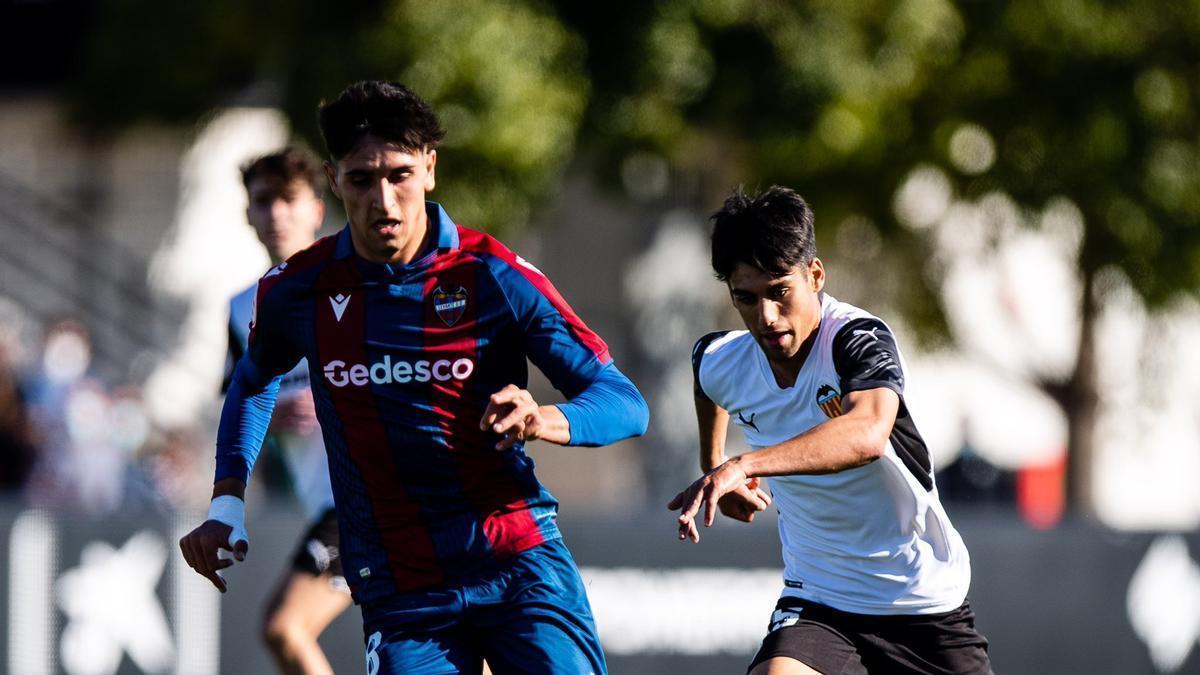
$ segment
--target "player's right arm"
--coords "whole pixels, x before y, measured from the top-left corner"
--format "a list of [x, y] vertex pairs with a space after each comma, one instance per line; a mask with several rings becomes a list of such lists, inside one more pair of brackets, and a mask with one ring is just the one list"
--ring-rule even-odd
[[208, 579], [223, 593], [228, 586], [217, 572], [231, 565], [234, 561], [218, 559], [219, 549], [232, 551], [236, 560], [242, 560], [248, 550], [248, 538], [244, 525], [244, 490], [269, 425], [282, 376], [299, 362], [300, 354], [287, 338], [279, 309], [274, 306], [260, 281], [257, 317], [251, 332], [248, 349], [235, 366], [223, 406], [217, 435], [216, 466], [213, 496], [207, 520], [180, 540], [181, 551], [189, 566]]
[[[705, 349], [712, 340], [722, 334], [714, 333], [700, 339], [693, 350], [694, 399], [699, 435], [699, 459], [702, 472], [707, 473], [727, 460], [724, 451], [730, 417], [727, 411], [714, 402], [704, 391], [700, 376], [700, 367]], [[718, 504], [720, 511], [729, 518], [751, 523], [756, 512], [764, 510], [771, 502], [769, 494], [761, 489], [759, 480], [755, 478], [747, 481], [745, 485], [722, 497]], [[695, 542], [699, 539], [698, 531], [693, 526], [685, 536]]]

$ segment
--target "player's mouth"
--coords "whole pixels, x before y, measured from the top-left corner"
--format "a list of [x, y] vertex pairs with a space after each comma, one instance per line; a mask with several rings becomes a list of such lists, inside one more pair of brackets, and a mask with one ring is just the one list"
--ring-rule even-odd
[[784, 345], [791, 336], [791, 331], [773, 331], [762, 333], [760, 337], [765, 346], [775, 349], [782, 349]]
[[400, 221], [393, 219], [384, 218], [376, 220], [372, 224], [372, 229], [382, 236], [389, 237], [397, 235], [399, 233], [401, 225]]

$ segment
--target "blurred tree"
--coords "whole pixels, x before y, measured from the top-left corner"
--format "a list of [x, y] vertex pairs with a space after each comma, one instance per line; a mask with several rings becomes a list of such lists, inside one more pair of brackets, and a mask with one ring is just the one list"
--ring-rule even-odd
[[573, 156], [576, 133], [588, 99], [588, 83], [582, 72], [583, 44], [539, 2], [441, 3], [416, 0], [376, 0], [337, 7], [317, 1], [244, 3], [226, 0], [161, 4], [148, 0], [104, 0], [71, 91], [76, 120], [97, 133], [111, 132], [146, 119], [191, 124], [215, 106], [244, 104], [279, 105], [290, 115], [298, 134], [320, 148], [315, 121], [316, 102], [334, 96], [350, 81], [373, 78], [404, 81], [428, 99], [441, 114], [454, 160], [439, 165], [440, 193], [451, 205], [457, 219], [496, 231], [525, 226], [534, 203], [551, 193], [566, 162]]
[[909, 319], [932, 340], [945, 328], [935, 289], [942, 279], [929, 262], [929, 242], [904, 225], [897, 207], [898, 190], [915, 169], [930, 169], [965, 198], [1001, 193], [1032, 213], [1063, 197], [1079, 208], [1085, 224], [1078, 262], [1081, 324], [1077, 362], [1067, 377], [1046, 376], [1039, 384], [1060, 404], [1069, 419], [1069, 499], [1076, 512], [1091, 512], [1092, 439], [1099, 401], [1094, 348], [1097, 275], [1119, 269], [1151, 307], [1162, 306], [1180, 293], [1200, 294], [1200, 73], [1200, 2], [1113, 2], [1106, 0], [1018, 0], [1007, 3], [938, 0], [773, 2], [764, 0], [679, 0], [601, 9], [563, 2], [559, 9], [593, 47], [589, 60], [595, 92], [587, 137], [599, 139], [612, 174], [638, 152], [660, 153], [678, 172], [699, 171], [724, 183], [719, 190], [700, 189], [699, 200], [709, 202], [735, 182], [797, 186], [815, 205], [821, 230], [865, 230], [883, 236], [888, 254], [871, 264], [872, 273], [889, 276]]
[[441, 168], [457, 217], [497, 228], [522, 226], [536, 202], [551, 192], [577, 141], [603, 174], [636, 196], [662, 194], [648, 187], [655, 168], [666, 165], [695, 209], [711, 209], [732, 183], [794, 185], [814, 202], [822, 231], [882, 241], [886, 251], [864, 261], [875, 274], [888, 276], [896, 304], [929, 341], [946, 334], [938, 292], [939, 270], [929, 264], [931, 243], [896, 211], [897, 192], [916, 171], [931, 169], [964, 198], [1003, 192], [1031, 212], [1063, 197], [1079, 208], [1085, 223], [1079, 257], [1081, 327], [1077, 362], [1069, 376], [1042, 381], [1070, 418], [1070, 498], [1076, 510], [1090, 511], [1091, 438], [1098, 400], [1093, 343], [1097, 276], [1119, 269], [1152, 307], [1200, 289], [1200, 79], [1200, 0], [1174, 2], [1095, 0], [1017, 0], [999, 4], [972, 0], [816, 0], [800, 3], [781, 0], [614, 0], [608, 3], [524, 0], [460, 3], [381, 0], [334, 7], [317, 1], [153, 3], [148, 0], [102, 1], [73, 90], [79, 118], [96, 128], [113, 128], [147, 116], [187, 121], [215, 105], [237, 103], [258, 83], [272, 83], [264, 102], [283, 105], [302, 134], [313, 139], [313, 102], [365, 77], [399, 78], [414, 86], [443, 112], [455, 159]]

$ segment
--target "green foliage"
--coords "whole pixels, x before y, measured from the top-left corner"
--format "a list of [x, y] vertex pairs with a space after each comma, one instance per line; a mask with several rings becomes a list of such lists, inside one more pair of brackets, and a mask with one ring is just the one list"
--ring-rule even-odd
[[[252, 4], [218, 0], [208, 3], [156, 3], [145, 0], [109, 0], [75, 91], [77, 117], [96, 129], [114, 128], [147, 119], [191, 122], [213, 106], [245, 102], [282, 105], [310, 145], [321, 147], [315, 124], [316, 102], [335, 96], [350, 81], [375, 78], [405, 81], [439, 110], [448, 133], [439, 168], [438, 199], [444, 199], [456, 219], [494, 230], [525, 226], [534, 205], [554, 190], [564, 165], [573, 155], [576, 134], [588, 100], [588, 83], [582, 74], [583, 43], [540, 4], [530, 1], [448, 3], [401, 0], [334, 7], [311, 0], [291, 4], [276, 0]], [[274, 84], [263, 95], [250, 86], [264, 82]]]
[[1097, 0], [1016, 0], [1000, 3], [941, 0], [678, 0], [540, 3], [536, 0], [454, 3], [384, 0], [337, 7], [314, 0], [161, 4], [142, 0], [105, 0], [74, 90], [78, 117], [97, 129], [111, 128], [146, 118], [193, 119], [212, 106], [243, 101], [254, 83], [275, 83], [267, 102], [284, 106], [302, 136], [314, 140], [313, 105], [355, 79], [378, 77], [407, 81], [442, 111], [449, 134], [439, 169], [441, 195], [461, 220], [496, 228], [521, 227], [538, 201], [553, 192], [566, 162], [582, 151], [602, 176], [617, 177], [624, 162], [661, 156], [678, 176], [700, 175], [700, 192], [682, 196], [707, 209], [733, 184], [795, 186], [815, 204], [823, 242], [836, 241], [840, 230], [867, 222], [885, 241], [880, 254], [899, 260], [895, 285], [915, 293], [913, 317], [933, 331], [940, 323], [930, 277], [923, 272], [927, 243], [900, 226], [891, 204], [898, 187], [916, 166], [937, 166], [967, 198], [1000, 190], [1031, 210], [1063, 196], [1077, 205], [1086, 218], [1081, 273], [1118, 266], [1151, 303], [1200, 287], [1200, 0], [1172, 2]]
[[592, 60], [597, 94], [590, 119], [612, 166], [639, 148], [662, 153], [680, 173], [698, 169], [731, 183], [795, 186], [813, 202], [824, 241], [837, 240], [836, 230], [865, 216], [885, 236], [888, 256], [902, 259], [900, 284], [917, 295], [911, 315], [922, 327], [936, 331], [941, 323], [928, 275], [922, 274], [927, 245], [900, 227], [891, 205], [897, 188], [915, 166], [936, 165], [952, 180], [954, 191], [968, 198], [1003, 191], [1025, 209], [1040, 209], [1051, 199], [1066, 197], [1086, 216], [1081, 273], [1090, 275], [1109, 265], [1122, 269], [1151, 304], [1167, 301], [1177, 291], [1200, 293], [1200, 112], [1200, 2], [1118, 2], [1103, 0], [1019, 0], [1003, 3], [933, 0], [873, 1], [663, 0], [634, 22], [577, 23], [602, 17], [575, 12], [577, 27], [589, 39], [625, 45], [633, 53], [611, 73]]

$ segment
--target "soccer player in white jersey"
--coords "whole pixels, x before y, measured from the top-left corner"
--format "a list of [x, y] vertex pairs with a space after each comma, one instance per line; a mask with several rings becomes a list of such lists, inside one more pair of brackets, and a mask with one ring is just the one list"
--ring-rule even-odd
[[[281, 673], [310, 675], [334, 672], [316, 640], [330, 622], [350, 606], [351, 600], [342, 572], [338, 548], [338, 529], [324, 445], [316, 420], [307, 367], [303, 361], [284, 377], [271, 425], [269, 441], [280, 449], [296, 494], [310, 523], [302, 536], [288, 568], [267, 603], [261, 635]], [[286, 148], [251, 161], [241, 171], [248, 198], [247, 218], [275, 266], [314, 243], [325, 212], [320, 193], [325, 180], [320, 162], [309, 153], [297, 148]], [[229, 344], [226, 383], [246, 348], [257, 288], [256, 282], [230, 301]]]
[[[774, 187], [756, 196], [736, 191], [713, 217], [712, 262], [717, 278], [725, 283], [747, 330], [714, 333], [703, 337], [692, 351], [703, 476], [674, 498], [668, 508], [679, 511], [679, 537], [699, 542], [698, 518], [711, 527], [717, 511], [747, 523], [774, 499], [784, 560], [784, 586], [761, 647], [750, 666], [750, 675], [806, 673], [991, 673], [987, 642], [977, 631], [966, 595], [971, 574], [967, 550], [939, 502], [929, 453], [904, 400], [905, 370], [893, 333], [879, 318], [824, 293], [825, 269], [815, 254], [812, 211], [800, 196], [787, 188]], [[724, 456], [725, 434], [731, 421], [742, 429], [753, 451], [731, 458]], [[764, 477], [770, 488], [770, 497], [758, 482]]]

